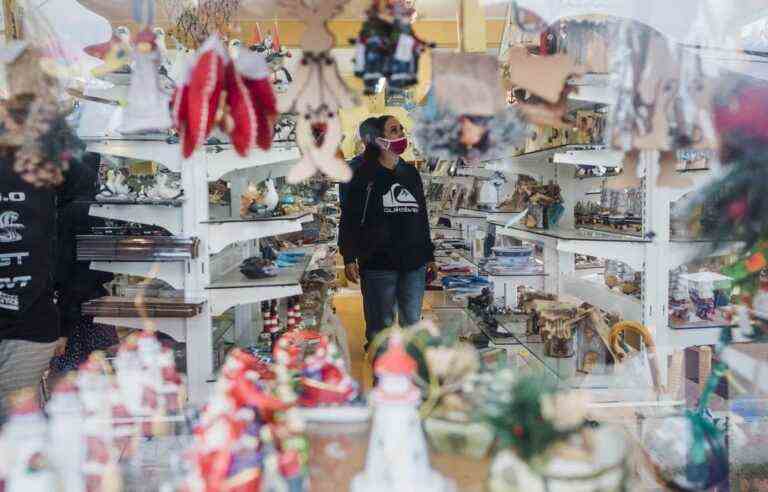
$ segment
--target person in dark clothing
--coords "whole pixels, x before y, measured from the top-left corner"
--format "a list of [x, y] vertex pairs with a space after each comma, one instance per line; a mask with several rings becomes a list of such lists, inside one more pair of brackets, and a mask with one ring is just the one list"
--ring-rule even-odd
[[14, 170], [15, 151], [5, 149], [0, 156], [0, 421], [3, 417], [3, 406], [8, 395], [19, 389], [38, 385], [56, 349], [60, 335], [60, 317], [54, 298], [54, 279], [57, 244], [57, 207], [60, 193], [66, 195], [70, 182], [65, 180], [61, 191], [48, 187], [36, 187], [22, 179]]
[[112, 326], [94, 324], [92, 317], [82, 315], [81, 310], [83, 302], [106, 295], [104, 284], [112, 279], [112, 274], [91, 270], [88, 262], [78, 262], [76, 258], [76, 234], [87, 233], [93, 225], [104, 221], [89, 216], [89, 201], [93, 200], [97, 192], [97, 180], [99, 161], [98, 154], [86, 153], [82, 161], [73, 163], [66, 178], [71, 182], [60, 196], [60, 201], [63, 205], [58, 209], [58, 255], [56, 267], [56, 291], [61, 323], [60, 352], [51, 363], [51, 368], [56, 372], [63, 372], [76, 369], [93, 351], [106, 349], [119, 342], [116, 329]]
[[368, 127], [360, 132], [366, 147], [364, 152], [359, 158], [361, 162], [348, 186], [346, 198], [342, 202], [342, 211], [339, 235], [339, 247], [344, 258], [346, 278], [352, 282], [360, 282], [363, 297], [367, 342], [371, 342], [378, 332], [394, 324], [396, 306], [401, 327], [411, 326], [420, 320], [427, 275], [435, 276], [434, 247], [431, 241], [426, 202], [422, 183], [418, 170], [400, 158], [408, 143], [401, 124], [395, 117], [381, 116], [372, 126], [370, 120], [363, 123]]

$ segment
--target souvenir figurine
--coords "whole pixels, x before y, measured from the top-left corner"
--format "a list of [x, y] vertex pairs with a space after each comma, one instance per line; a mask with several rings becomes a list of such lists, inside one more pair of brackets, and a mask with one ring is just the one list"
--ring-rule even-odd
[[98, 490], [102, 492], [118, 492], [121, 487], [121, 481], [117, 463], [117, 455], [114, 445], [114, 433], [111, 422], [112, 418], [112, 402], [110, 398], [105, 398], [105, 395], [116, 395], [106, 371], [108, 364], [101, 353], [96, 352], [91, 354], [86, 362], [80, 367], [77, 377], [77, 385], [84, 411], [84, 418], [83, 422], [86, 448], [86, 456], [83, 468], [87, 490]]
[[[23, 389], [12, 394], [8, 400], [9, 418], [0, 435], [0, 469], [0, 479], [5, 478], [4, 491], [9, 492], [46, 492], [56, 489], [56, 477], [49, 461], [47, 439], [48, 429], [47, 422], [38, 404], [34, 389]], [[6, 473], [1, 473], [4, 468]]]
[[166, 414], [171, 415], [176, 415], [180, 413], [185, 399], [185, 388], [181, 376], [178, 372], [176, 367], [174, 353], [170, 348], [163, 347], [158, 357], [158, 366], [160, 370], [161, 382], [159, 389], [162, 405]]
[[55, 387], [51, 399], [46, 406], [46, 411], [50, 418], [49, 427], [50, 450], [49, 457], [58, 479], [62, 492], [82, 492], [85, 488], [85, 482], [82, 471], [86, 456], [83, 421], [83, 409], [80, 401], [74, 376], [71, 372], [63, 378]]
[[417, 77], [419, 57], [429, 44], [417, 37], [414, 32], [411, 24], [415, 11], [410, 2], [399, 0], [374, 0], [367, 12], [367, 18], [356, 40], [355, 75], [363, 80], [366, 94], [370, 95], [376, 92], [379, 82], [383, 78], [387, 80], [391, 91], [398, 92], [419, 82]]
[[302, 370], [301, 384], [302, 388], [300, 393], [299, 402], [302, 406], [338, 405], [350, 402], [358, 396], [358, 388], [356, 383], [349, 374], [337, 347], [324, 335], [320, 340], [315, 352], [306, 358]]
[[131, 76], [131, 83], [128, 93], [128, 103], [123, 116], [123, 124], [119, 130], [122, 134], [130, 134], [150, 132], [163, 132], [171, 127], [172, 123], [168, 109], [169, 98], [161, 89], [159, 79], [159, 70], [162, 60], [156, 41], [156, 36], [149, 28], [145, 28], [136, 37], [133, 52], [133, 70]]
[[279, 111], [298, 114], [296, 133], [296, 140], [302, 154], [302, 159], [290, 171], [287, 177], [289, 183], [302, 182], [320, 171], [338, 181], [347, 182], [352, 178], [352, 170], [337, 153], [343, 134], [339, 113], [340, 109], [355, 106], [356, 99], [343, 81], [330, 51], [334, 44], [334, 39], [327, 26], [327, 22], [342, 10], [349, 0], [323, 0], [310, 7], [301, 0], [282, 0], [278, 2], [303, 21], [307, 28], [301, 40], [303, 54], [293, 83], [280, 99]]
[[101, 188], [100, 192], [96, 195], [96, 199], [105, 201], [118, 199], [131, 200], [135, 195], [126, 182], [125, 175], [119, 170], [110, 169], [107, 173], [107, 178]]
[[353, 492], [367, 492], [401, 490], [438, 491], [454, 491], [456, 487], [430, 467], [427, 446], [417, 409], [421, 398], [420, 392], [412, 383], [418, 365], [405, 350], [400, 332], [390, 338], [387, 350], [375, 361], [374, 370], [379, 382], [371, 394], [375, 410], [372, 431], [364, 470], [354, 478], [349, 489]]

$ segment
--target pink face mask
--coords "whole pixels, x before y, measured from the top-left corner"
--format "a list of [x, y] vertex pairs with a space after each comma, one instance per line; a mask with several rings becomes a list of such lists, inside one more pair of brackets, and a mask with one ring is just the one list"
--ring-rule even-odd
[[401, 137], [403, 138], [393, 140], [389, 140], [382, 138], [377, 138], [377, 142], [382, 149], [390, 152], [394, 154], [399, 155], [403, 154], [407, 148], [408, 144], [408, 141], [406, 137]]

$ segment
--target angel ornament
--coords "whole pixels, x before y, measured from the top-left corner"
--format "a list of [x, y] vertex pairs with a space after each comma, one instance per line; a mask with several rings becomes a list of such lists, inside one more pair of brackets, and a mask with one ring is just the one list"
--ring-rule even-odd
[[349, 0], [316, 0], [311, 8], [305, 0], [280, 0], [280, 5], [289, 10], [305, 23], [307, 28], [301, 41], [303, 56], [297, 68], [293, 83], [278, 101], [280, 112], [298, 114], [296, 133], [297, 142], [302, 154], [302, 160], [292, 168], [287, 177], [288, 183], [297, 183], [308, 179], [319, 171], [338, 181], [348, 182], [352, 176], [351, 170], [337, 152], [343, 134], [338, 110], [356, 105], [356, 99], [340, 77], [335, 60], [330, 53], [334, 40], [326, 25], [328, 21], [340, 12]]
[[136, 37], [133, 53], [134, 67], [131, 77], [131, 83], [128, 95], [128, 105], [125, 111], [123, 122], [120, 132], [124, 134], [130, 134], [150, 132], [162, 132], [171, 127], [172, 123], [168, 107], [170, 98], [161, 88], [159, 77], [159, 72], [162, 56], [157, 44], [157, 35], [148, 28], [141, 31]]

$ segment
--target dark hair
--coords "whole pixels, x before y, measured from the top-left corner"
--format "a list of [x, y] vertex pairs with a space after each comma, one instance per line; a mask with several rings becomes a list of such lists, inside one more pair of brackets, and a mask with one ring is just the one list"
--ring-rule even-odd
[[367, 119], [362, 122], [359, 128], [359, 134], [361, 139], [365, 145], [365, 149], [363, 153], [363, 165], [370, 166], [378, 165], [378, 161], [381, 153], [381, 149], [376, 141], [377, 138], [383, 138], [386, 122], [394, 116], [388, 115], [384, 115], [379, 117], [372, 117]]

